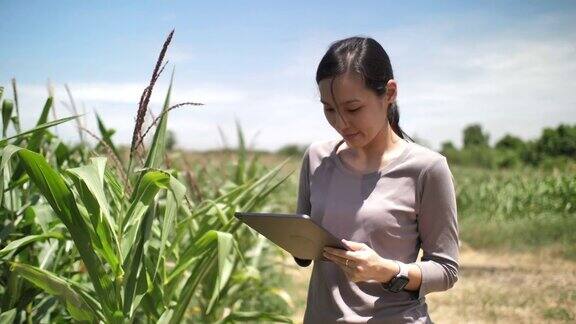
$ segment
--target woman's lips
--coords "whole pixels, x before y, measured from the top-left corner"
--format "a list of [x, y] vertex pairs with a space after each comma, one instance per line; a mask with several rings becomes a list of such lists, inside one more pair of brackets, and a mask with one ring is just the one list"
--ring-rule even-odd
[[349, 139], [353, 138], [359, 134], [359, 132], [354, 134], [349, 135], [345, 135], [343, 136], [347, 139]]

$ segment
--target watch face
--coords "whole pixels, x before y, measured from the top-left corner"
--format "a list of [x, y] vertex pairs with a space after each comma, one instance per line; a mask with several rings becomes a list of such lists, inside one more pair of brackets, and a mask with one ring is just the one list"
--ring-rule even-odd
[[409, 278], [402, 276], [398, 277], [396, 277], [392, 279], [389, 286], [389, 290], [393, 292], [398, 292], [404, 288], [409, 281]]

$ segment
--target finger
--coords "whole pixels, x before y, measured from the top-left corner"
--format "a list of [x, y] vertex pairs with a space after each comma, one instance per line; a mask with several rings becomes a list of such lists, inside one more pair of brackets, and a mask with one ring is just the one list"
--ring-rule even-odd
[[[326, 254], [328, 258], [337, 264], [345, 268], [355, 268], [356, 264], [355, 261], [337, 256], [328, 254]], [[347, 259], [348, 261], [348, 265], [346, 265]]]
[[345, 259], [340, 257], [333, 254], [327, 253], [329, 252], [324, 252], [324, 256], [335, 263], [339, 265], [343, 265], [344, 266], [346, 261]]
[[351, 241], [344, 239], [342, 239], [342, 242], [353, 251], [355, 251], [363, 248], [364, 247], [364, 243], [359, 242]]
[[340, 249], [337, 249], [326, 247], [326, 251], [333, 255], [335, 255], [339, 257], [353, 260], [360, 261], [363, 259], [357, 255], [358, 254], [353, 251], [348, 251]]
[[[348, 270], [354, 270], [354, 271], [358, 270], [357, 263], [354, 261], [349, 259], [343, 258], [341, 258], [337, 256], [331, 256], [333, 261], [344, 268]], [[348, 263], [347, 261], [348, 259]]]

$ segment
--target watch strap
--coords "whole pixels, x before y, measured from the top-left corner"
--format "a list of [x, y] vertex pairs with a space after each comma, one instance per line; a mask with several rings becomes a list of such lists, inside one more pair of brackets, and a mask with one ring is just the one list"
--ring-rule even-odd
[[406, 264], [396, 260], [394, 260], [397, 264], [398, 265], [400, 270], [398, 274], [395, 277], [403, 276], [408, 277], [409, 275], [408, 271], [408, 267]]
[[392, 292], [397, 292], [401, 290], [405, 287], [408, 282], [409, 278], [408, 271], [408, 266], [402, 262], [394, 260], [399, 267], [399, 271], [390, 281], [385, 283], [380, 283], [384, 288]]

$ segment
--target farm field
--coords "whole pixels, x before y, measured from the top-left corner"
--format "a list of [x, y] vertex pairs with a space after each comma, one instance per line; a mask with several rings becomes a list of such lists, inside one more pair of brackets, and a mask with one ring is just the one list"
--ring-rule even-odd
[[[49, 95], [33, 127], [22, 128], [18, 100], [11, 100], [1, 86], [2, 137], [0, 152], [0, 322], [51, 322], [80, 321], [103, 322], [147, 321], [164, 323], [295, 322], [302, 320], [310, 268], [299, 269], [291, 257], [234, 217], [236, 211], [294, 212], [302, 151], [291, 149], [291, 153], [254, 152], [247, 146], [241, 127], [237, 124], [237, 146], [202, 153], [175, 149], [169, 134], [169, 111], [187, 105], [203, 105], [193, 102], [171, 104], [172, 77], [160, 115], [147, 121], [150, 91], [160, 74], [164, 52], [171, 38], [170, 34], [160, 55], [149, 85], [141, 96], [131, 146], [121, 146], [112, 138], [115, 132], [97, 115], [97, 125], [88, 128], [78, 121], [79, 114], [70, 99], [74, 115], [58, 119], [54, 113], [54, 96]], [[576, 165], [569, 157], [545, 162], [546, 167], [521, 166], [493, 169], [480, 166], [449, 164], [455, 180], [462, 251], [460, 280], [450, 292], [430, 294], [430, 312], [441, 322], [490, 322], [571, 321], [575, 320], [576, 224]], [[80, 142], [66, 143], [52, 129], [64, 123], [76, 123]], [[557, 130], [547, 130], [541, 143], [552, 143], [552, 154], [565, 134], [576, 128], [561, 125]], [[483, 146], [461, 151], [468, 159], [487, 152], [496, 158], [500, 151]], [[13, 78], [12, 87], [16, 99], [16, 83]]]
[[[459, 280], [452, 289], [444, 293], [433, 293], [426, 297], [432, 319], [440, 323], [517, 323], [572, 322], [576, 317], [576, 238], [573, 233], [576, 229], [576, 219], [574, 200], [576, 196], [576, 171], [572, 168], [565, 170], [533, 170], [495, 171], [451, 166], [457, 185], [461, 247], [461, 267]], [[290, 279], [284, 287], [293, 298], [294, 310], [292, 319], [297, 323], [302, 321], [305, 307], [308, 282], [312, 266], [302, 268], [297, 266], [289, 254], [284, 254], [285, 273]], [[297, 175], [295, 171], [283, 187], [270, 198], [277, 212], [290, 212], [294, 209]], [[266, 164], [273, 165], [282, 159], [278, 156], [268, 155], [261, 160]], [[200, 162], [206, 159], [219, 160], [218, 154], [209, 157], [190, 154], [189, 158]], [[300, 166], [297, 156], [284, 169], [297, 171]]]
[[[576, 262], [558, 259], [553, 262], [542, 261], [553, 259], [555, 254], [548, 251], [541, 251], [534, 253], [479, 251], [464, 245], [461, 249], [461, 268], [459, 274], [459, 280], [452, 289], [443, 293], [432, 293], [427, 296], [427, 303], [432, 320], [438, 323], [559, 323], [574, 321], [576, 303]], [[295, 297], [295, 312], [293, 317], [294, 323], [302, 323], [306, 300], [306, 294], [311, 268], [300, 268], [287, 256], [285, 261], [292, 279], [291, 295]]]

